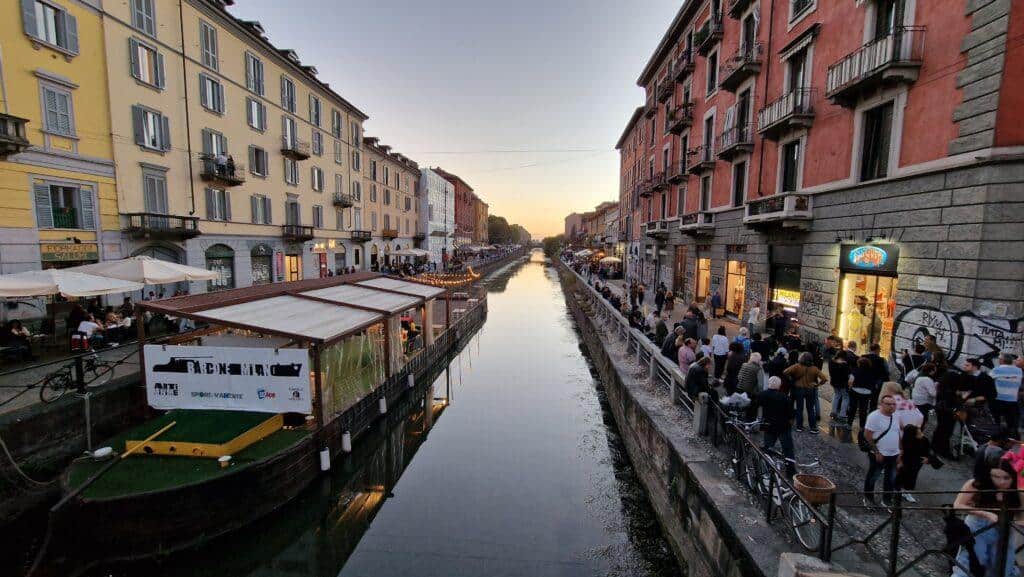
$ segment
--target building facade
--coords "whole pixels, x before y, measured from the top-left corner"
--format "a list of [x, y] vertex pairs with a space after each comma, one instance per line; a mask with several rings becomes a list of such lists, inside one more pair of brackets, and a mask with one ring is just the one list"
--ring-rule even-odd
[[566, 245], [575, 246], [577, 240], [582, 231], [583, 225], [583, 214], [574, 212], [565, 217], [564, 222], [564, 233]]
[[[0, 10], [0, 88], [3, 98], [0, 113], [0, 259], [0, 274], [76, 265], [121, 257], [117, 196], [109, 110], [103, 105], [108, 99], [101, 14], [98, 1], [67, 0], [40, 2], [27, 0], [7, 3]], [[40, 303], [15, 303], [3, 312], [6, 318], [41, 317], [46, 312]]]
[[474, 199], [474, 211], [475, 215], [474, 230], [474, 236], [473, 240], [475, 244], [481, 245], [485, 245], [489, 244], [488, 211], [489, 205], [477, 196]]
[[378, 270], [395, 262], [392, 253], [399, 250], [414, 248], [416, 243], [424, 239], [426, 235], [419, 229], [419, 188], [420, 168], [415, 162], [400, 154], [391, 151], [389, 146], [381, 144], [377, 138], [366, 136], [363, 140], [365, 153], [362, 174], [364, 198], [362, 204], [364, 224], [371, 233], [371, 239], [365, 249], [370, 270]]
[[431, 168], [424, 168], [420, 170], [419, 189], [419, 230], [425, 232], [426, 236], [420, 247], [430, 253], [429, 260], [440, 268], [447, 263], [454, 249], [455, 219], [455, 186]]
[[817, 341], [832, 333], [866, 346], [877, 341], [888, 355], [933, 333], [954, 361], [976, 355], [990, 360], [996, 348], [1020, 352], [1024, 294], [1024, 216], [1011, 205], [1024, 180], [1021, 109], [1024, 55], [1007, 47], [1024, 29], [1024, 14], [1003, 0], [980, 0], [939, 7], [912, 0], [866, 0], [862, 2], [711, 0], [684, 3], [638, 80], [646, 95], [645, 105], [632, 116], [619, 142], [621, 222], [629, 237], [627, 273], [649, 284], [664, 282], [689, 301], [699, 302], [718, 290], [729, 315], [742, 318], [754, 303], [781, 308], [799, 321], [804, 336]]
[[473, 244], [477, 235], [476, 231], [477, 221], [477, 213], [474, 203], [477, 198], [471, 186], [458, 176], [438, 168], [432, 169], [451, 183], [455, 190], [455, 221], [456, 225], [455, 238], [455, 244], [456, 248]]
[[359, 221], [362, 124], [368, 117], [318, 79], [315, 67], [303, 64], [294, 51], [273, 47], [258, 22], [240, 21], [225, 10], [230, 1], [188, 0], [176, 4], [146, 0], [104, 1], [103, 29], [106, 51], [114, 152], [117, 168], [123, 255], [141, 254], [221, 271], [220, 281], [192, 284], [192, 292], [322, 276], [362, 263], [360, 242], [353, 242], [352, 233]]

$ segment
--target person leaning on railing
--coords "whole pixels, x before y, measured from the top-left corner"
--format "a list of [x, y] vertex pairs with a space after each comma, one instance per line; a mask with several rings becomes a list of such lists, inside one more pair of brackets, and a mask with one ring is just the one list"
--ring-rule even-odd
[[[973, 534], [973, 538], [961, 546], [956, 558], [957, 564], [953, 570], [953, 577], [1018, 577], [1021, 573], [1014, 560], [1016, 549], [1020, 546], [1021, 536], [1019, 530], [1008, 529], [1005, 565], [1005, 570], [999, 575], [999, 557], [998, 552], [1000, 537], [1000, 513], [991, 510], [1005, 508], [1013, 517], [1012, 522], [1019, 526], [1024, 520], [1024, 512], [1021, 508], [1020, 477], [1010, 461], [1015, 457], [1012, 453], [996, 454], [976, 460], [973, 478], [965, 482], [954, 503], [954, 508], [968, 513], [963, 522], [969, 532], [960, 532], [966, 535]], [[963, 567], [970, 568], [970, 574], [964, 571]]]

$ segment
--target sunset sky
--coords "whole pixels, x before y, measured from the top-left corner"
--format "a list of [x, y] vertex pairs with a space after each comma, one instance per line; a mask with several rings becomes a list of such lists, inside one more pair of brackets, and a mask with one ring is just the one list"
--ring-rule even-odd
[[275, 46], [295, 49], [304, 63], [315, 65], [321, 78], [370, 116], [365, 131], [425, 166], [440, 166], [463, 177], [490, 206], [490, 212], [523, 225], [536, 237], [560, 233], [566, 213], [587, 210], [618, 195], [618, 156], [613, 146], [635, 106], [642, 104], [643, 94], [634, 82], [681, 3], [677, 0], [645, 0], [636, 3], [617, 0], [580, 0], [499, 2], [491, 0], [382, 0], [375, 2], [308, 1], [301, 4], [276, 0], [240, 0], [230, 11], [243, 19], [260, 20]]

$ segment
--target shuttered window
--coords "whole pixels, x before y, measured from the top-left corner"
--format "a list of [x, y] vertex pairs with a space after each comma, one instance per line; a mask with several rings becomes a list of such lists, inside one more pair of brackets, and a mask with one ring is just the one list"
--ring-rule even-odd
[[313, 228], [323, 228], [323, 207], [318, 205], [313, 205]]
[[334, 162], [337, 164], [343, 164], [343, 148], [342, 144], [340, 140], [334, 140]]
[[297, 185], [299, 181], [298, 166], [297, 162], [293, 159], [289, 158], [284, 158], [284, 179], [287, 184], [293, 185]]
[[65, 136], [75, 136], [72, 107], [72, 97], [70, 92], [51, 85], [41, 85], [42, 102], [44, 109], [44, 126], [46, 131], [50, 133]]
[[321, 132], [314, 130], [312, 134], [312, 151], [314, 155], [318, 156], [322, 156], [323, 150], [323, 136]]
[[344, 210], [336, 210], [336, 230], [344, 230]]
[[216, 71], [219, 67], [218, 48], [217, 30], [210, 25], [204, 22], [200, 22], [200, 35], [201, 61], [203, 65]]
[[311, 184], [314, 191], [319, 192], [323, 192], [324, 178], [323, 171], [318, 167], [311, 167]]
[[264, 69], [262, 61], [252, 53], [245, 52], [246, 74], [246, 85], [247, 89], [256, 94], [262, 96], [265, 94], [264, 76]]
[[214, 78], [200, 72], [199, 78], [200, 100], [201, 105], [208, 110], [220, 114], [224, 113], [224, 94], [222, 84]]
[[166, 177], [164, 173], [150, 170], [145, 170], [143, 174], [144, 206], [145, 212], [157, 214], [169, 214], [166, 181]]
[[260, 195], [253, 195], [251, 198], [252, 223], [259, 224], [272, 224], [271, 203], [268, 197]]
[[222, 134], [209, 129], [203, 129], [201, 133], [202, 143], [202, 151], [205, 155], [214, 156], [221, 154], [228, 155], [228, 142], [226, 137]]
[[152, 46], [131, 37], [129, 43], [130, 67], [132, 76], [141, 82], [159, 88], [165, 88], [164, 64], [163, 56]]
[[249, 148], [249, 161], [250, 171], [255, 175], [265, 177], [268, 175], [268, 154], [266, 150], [256, 146], [250, 145]]
[[132, 16], [132, 26], [138, 30], [150, 36], [156, 37], [155, 14], [155, 0], [131, 0]]
[[310, 123], [317, 127], [321, 127], [321, 110], [322, 108], [320, 99], [310, 93], [309, 98], [309, 117]]
[[32, 185], [35, 206], [37, 225], [39, 229], [78, 229], [91, 230], [95, 229], [95, 207], [92, 188], [62, 183], [49, 183], [37, 182]]
[[249, 126], [254, 129], [262, 132], [266, 129], [267, 121], [267, 108], [265, 104], [252, 98], [246, 98], [247, 120]]
[[339, 111], [335, 109], [332, 109], [332, 136], [337, 139], [342, 138], [343, 124], [343, 117]]
[[352, 187], [352, 193], [354, 201], [361, 201], [361, 183], [357, 180], [353, 180], [351, 187]]
[[168, 118], [157, 112], [135, 104], [132, 108], [134, 140], [137, 145], [154, 150], [169, 150], [171, 146], [171, 138]]
[[864, 112], [861, 164], [861, 180], [865, 181], [887, 177], [889, 172], [889, 158], [892, 141], [892, 128], [894, 107], [892, 101]]
[[231, 221], [231, 210], [230, 195], [227, 190], [211, 188], [205, 189], [207, 219], [218, 221]]
[[24, 31], [30, 36], [70, 54], [79, 54], [77, 19], [56, 3], [45, 2], [38, 0], [20, 0]]
[[289, 78], [282, 76], [281, 79], [281, 106], [289, 112], [294, 113], [296, 108], [295, 89], [295, 85]]

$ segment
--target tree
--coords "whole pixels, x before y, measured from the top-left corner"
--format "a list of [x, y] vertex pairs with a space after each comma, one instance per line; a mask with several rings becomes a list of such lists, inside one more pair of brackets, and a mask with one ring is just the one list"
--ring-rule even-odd
[[544, 238], [542, 242], [545, 255], [549, 258], [553, 259], [557, 258], [558, 254], [565, 243], [565, 234], [559, 234], [559, 235]]
[[510, 229], [509, 224], [505, 218], [495, 215], [488, 215], [488, 235], [489, 241], [493, 244], [510, 244]]

